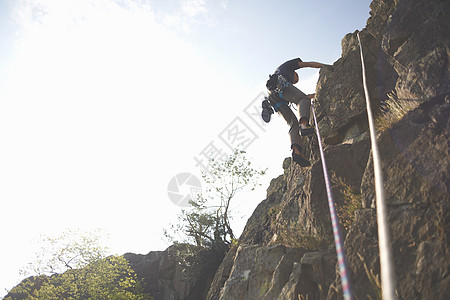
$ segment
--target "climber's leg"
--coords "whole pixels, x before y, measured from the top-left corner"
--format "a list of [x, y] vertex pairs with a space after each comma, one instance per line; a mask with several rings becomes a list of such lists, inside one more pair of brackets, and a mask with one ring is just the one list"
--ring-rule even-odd
[[299, 123], [297, 119], [297, 118], [288, 105], [283, 105], [279, 107], [278, 111], [282, 116], [285, 120], [289, 126], [289, 134], [291, 142], [291, 145], [295, 144], [302, 145], [301, 136], [300, 138], [299, 129]]
[[293, 85], [289, 85], [284, 89], [283, 96], [284, 99], [290, 102], [297, 104], [298, 107], [300, 120], [299, 119], [300, 127], [300, 131], [302, 136], [313, 134], [314, 130], [309, 125], [309, 120], [311, 105], [311, 101], [309, 97], [304, 93]]

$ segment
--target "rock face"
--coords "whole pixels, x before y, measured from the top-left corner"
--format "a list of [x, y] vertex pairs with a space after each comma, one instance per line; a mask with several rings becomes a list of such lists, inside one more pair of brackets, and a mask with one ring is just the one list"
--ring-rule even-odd
[[[413, 102], [416, 108], [378, 133], [378, 142], [381, 154], [388, 219], [392, 240], [396, 290], [399, 299], [450, 299], [450, 196], [449, 123], [450, 103], [449, 76], [450, 36], [450, 1], [391, 0], [374, 0], [371, 5], [371, 14], [366, 27], [359, 33], [363, 46], [371, 105], [377, 116], [382, 119], [385, 111], [392, 111], [392, 107], [386, 106], [388, 98], [402, 103]], [[331, 234], [331, 225], [321, 166], [316, 141], [311, 139], [304, 142], [310, 147], [312, 167], [301, 169], [284, 161], [284, 174], [272, 181], [265, 200], [261, 202], [249, 220], [236, 248], [230, 251], [217, 272], [207, 299], [343, 299], [336, 264], [336, 256]], [[329, 171], [333, 174], [333, 191], [344, 230], [346, 255], [356, 299], [377, 299], [380, 292], [379, 282], [380, 264], [378, 250], [377, 220], [374, 197], [373, 169], [362, 79], [358, 40], [356, 31], [342, 39], [342, 57], [331, 67], [322, 68], [316, 92], [316, 109], [320, 131], [325, 143], [325, 155]]]
[[230, 251], [232, 259], [224, 261], [223, 266], [232, 266], [226, 274], [220, 271], [215, 275], [223, 280], [225, 274], [227, 278], [222, 288], [218, 289], [215, 281], [206, 299], [271, 299], [297, 299], [297, 295], [308, 293], [312, 299], [324, 299], [327, 294], [327, 290], [333, 281], [335, 273], [334, 268], [336, 261], [335, 254], [325, 250], [313, 252], [300, 248], [291, 248], [278, 244], [273, 246], [245, 245], [239, 246], [236, 250]]
[[[449, 63], [450, 53], [450, 0], [374, 0], [371, 4], [371, 14], [366, 27], [359, 33], [363, 47], [372, 109], [380, 120], [386, 119], [385, 112], [393, 112], [393, 102], [405, 107], [404, 103], [414, 103], [414, 108], [378, 132], [377, 140], [381, 155], [389, 226], [391, 234], [396, 291], [399, 299], [450, 299], [450, 161], [449, 157], [450, 71]], [[288, 158], [283, 163], [284, 173], [272, 181], [267, 191], [267, 197], [258, 206], [249, 220], [237, 244], [226, 253], [215, 251], [186, 257], [174, 246], [162, 252], [152, 252], [145, 256], [130, 254], [125, 256], [146, 284], [146, 291], [157, 299], [171, 300], [192, 299], [228, 300], [249, 299], [285, 300], [312, 299], [343, 299], [337, 266], [328, 205], [317, 142], [313, 137], [303, 141], [309, 150], [311, 166], [303, 169], [291, 164]], [[379, 299], [379, 281], [380, 267], [372, 160], [361, 71], [361, 62], [356, 32], [347, 34], [342, 41], [342, 56], [333, 66], [322, 68], [316, 92], [316, 109], [319, 127], [324, 143], [327, 165], [332, 178], [332, 188], [345, 239], [345, 249], [355, 299]], [[190, 268], [186, 268], [179, 262], [191, 258]]]
[[172, 246], [164, 251], [151, 252], [146, 255], [138, 255], [130, 253], [123, 255], [130, 263], [130, 265], [144, 284], [144, 291], [156, 299], [167, 300], [176, 300], [181, 299], [192, 300], [205, 299], [213, 277], [224, 256], [224, 251], [208, 250], [196, 251], [189, 246], [181, 244]]
[[[450, 297], [449, 288], [450, 280], [449, 276], [450, 264], [449, 256], [450, 218], [450, 206], [449, 195], [450, 191], [449, 134], [450, 95], [437, 97], [420, 105], [418, 109], [411, 111], [397, 124], [380, 135], [379, 142], [383, 146], [380, 153], [383, 158], [383, 170], [385, 178], [385, 197], [389, 212], [388, 218], [392, 233], [392, 246], [396, 272], [398, 292], [404, 299], [446, 299]], [[369, 208], [358, 212], [355, 222], [346, 239], [346, 245], [349, 253], [348, 258], [354, 273], [354, 286], [363, 294], [364, 277], [355, 274], [364, 273], [364, 267], [358, 253], [363, 257], [366, 264], [375, 269], [379, 268], [379, 259], [376, 253], [377, 244], [376, 217], [374, 209]], [[369, 163], [363, 178], [362, 185], [363, 200], [373, 204], [373, 166]]]

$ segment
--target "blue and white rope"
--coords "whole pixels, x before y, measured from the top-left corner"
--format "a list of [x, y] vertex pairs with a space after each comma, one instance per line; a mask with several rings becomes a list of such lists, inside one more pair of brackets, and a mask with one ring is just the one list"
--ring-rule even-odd
[[349, 300], [353, 299], [352, 294], [350, 281], [349, 276], [347, 269], [345, 255], [343, 247], [343, 243], [339, 227], [339, 221], [338, 217], [336, 213], [335, 206], [328, 173], [321, 140], [319, 129], [316, 117], [314, 106], [314, 102], [315, 101], [311, 100], [311, 106], [314, 119], [317, 136], [322, 164], [328, 201], [332, 224], [334, 238], [336, 250], [339, 266], [342, 287], [344, 298], [345, 300]]

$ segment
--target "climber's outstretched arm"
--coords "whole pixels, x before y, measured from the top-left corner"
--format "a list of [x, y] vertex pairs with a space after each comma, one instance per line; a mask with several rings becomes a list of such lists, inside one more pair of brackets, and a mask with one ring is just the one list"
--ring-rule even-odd
[[305, 68], [303, 67], [316, 68], [320, 68], [324, 66], [326, 66], [326, 64], [324, 64], [317, 62], [298, 62], [299, 67]]

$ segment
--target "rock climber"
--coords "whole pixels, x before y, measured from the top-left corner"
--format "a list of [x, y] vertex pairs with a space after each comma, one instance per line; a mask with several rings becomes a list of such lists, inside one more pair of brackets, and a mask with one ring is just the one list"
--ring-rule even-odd
[[[305, 136], [313, 134], [314, 130], [309, 124], [309, 120], [311, 104], [311, 100], [316, 94], [306, 94], [293, 85], [299, 81], [299, 76], [295, 70], [302, 68], [321, 68], [328, 65], [316, 62], [304, 62], [299, 58], [295, 58], [282, 64], [275, 70], [274, 74], [270, 75], [266, 85], [269, 91], [269, 96], [263, 102], [263, 109], [262, 116], [265, 122], [270, 122], [270, 117], [273, 112], [272, 108], [276, 111], [280, 113], [290, 127], [289, 132], [291, 143], [292, 155], [292, 159], [302, 167], [310, 166], [309, 160], [306, 158], [305, 149], [301, 147], [301, 136]], [[287, 104], [293, 103], [297, 105], [299, 114], [299, 121], [294, 113]]]

